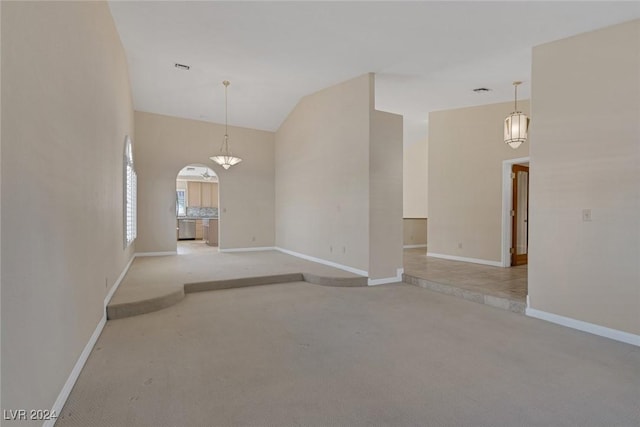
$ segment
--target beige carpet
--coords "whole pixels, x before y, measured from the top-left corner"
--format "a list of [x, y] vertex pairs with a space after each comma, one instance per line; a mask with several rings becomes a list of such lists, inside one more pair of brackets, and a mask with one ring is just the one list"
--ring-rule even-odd
[[180, 302], [184, 298], [185, 284], [203, 283], [299, 273], [303, 273], [306, 279], [320, 284], [341, 286], [348, 285], [366, 285], [367, 278], [335, 268], [302, 259], [273, 250], [251, 252], [225, 253], [218, 252], [217, 248], [210, 247], [201, 242], [186, 245], [180, 242], [179, 246], [186, 254], [136, 258], [107, 306], [108, 319], [115, 319], [142, 314], [161, 309]]
[[467, 426], [472, 427], [565, 426], [640, 426], [640, 348], [404, 284], [363, 288], [331, 288], [302, 282], [189, 294], [181, 303], [157, 312], [108, 322], [58, 421], [57, 426]]

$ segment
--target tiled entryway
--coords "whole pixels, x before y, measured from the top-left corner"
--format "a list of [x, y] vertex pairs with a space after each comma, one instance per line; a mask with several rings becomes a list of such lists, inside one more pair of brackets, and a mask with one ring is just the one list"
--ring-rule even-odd
[[424, 248], [404, 249], [404, 281], [416, 285], [440, 292], [462, 297], [466, 299], [518, 312], [524, 312], [527, 293], [527, 265], [506, 268], [428, 257]]

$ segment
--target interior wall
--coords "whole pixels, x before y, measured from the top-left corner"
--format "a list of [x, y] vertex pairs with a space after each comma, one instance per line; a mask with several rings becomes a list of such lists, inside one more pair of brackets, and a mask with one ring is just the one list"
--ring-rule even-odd
[[[535, 120], [532, 124], [535, 140], [531, 147], [531, 186], [529, 276], [529, 299], [532, 308], [635, 334], [640, 334], [640, 189], [640, 20], [631, 22], [536, 47], [533, 51], [533, 67], [532, 104]], [[583, 209], [591, 209], [591, 221], [583, 221]]]
[[282, 248], [366, 271], [369, 265], [369, 151], [370, 115], [373, 108], [373, 75], [364, 75], [304, 97], [287, 117], [276, 133], [275, 162], [276, 245]]
[[[85, 346], [104, 315], [104, 299], [133, 254], [133, 246], [124, 249], [123, 214], [123, 160], [125, 135], [133, 135], [133, 112], [126, 58], [107, 5], [103, 2], [1, 2], [2, 107], [1, 212], [2, 354], [2, 409], [51, 409]], [[19, 426], [40, 425], [42, 421], [18, 421]]]
[[[502, 161], [510, 159], [528, 157], [533, 135], [516, 150], [504, 143], [503, 132], [504, 119], [514, 108], [513, 101], [474, 107], [434, 112], [429, 115], [428, 175], [429, 219], [428, 223], [429, 253], [469, 258], [484, 261], [501, 262], [502, 240]], [[518, 100], [518, 109], [529, 116], [529, 100]], [[532, 175], [536, 173], [532, 168]]]
[[[428, 130], [426, 121], [415, 123], [405, 123], [404, 129], [405, 137], [403, 156], [403, 214], [404, 218], [427, 218], [428, 214], [428, 141], [427, 136]], [[407, 135], [410, 131], [411, 135]], [[406, 140], [410, 137], [410, 141]]]
[[428, 220], [425, 218], [403, 218], [403, 245], [408, 246], [412, 246], [417, 245], [426, 246], [428, 241], [427, 238], [427, 226]]
[[219, 178], [219, 201], [220, 205], [219, 242], [221, 249], [256, 247], [273, 247], [275, 242], [274, 195], [274, 133], [265, 131], [229, 126], [231, 150], [244, 160], [226, 171], [208, 158], [218, 152], [224, 131], [224, 125], [135, 111], [136, 129], [134, 143], [137, 149], [136, 165], [138, 176], [138, 238], [135, 249], [139, 252], [163, 252], [176, 251], [175, 224], [175, 200], [176, 176], [183, 167], [189, 164], [209, 165]]
[[403, 196], [403, 116], [379, 111], [373, 111], [371, 116], [370, 165], [370, 215], [369, 219], [370, 229], [369, 239], [370, 243], [369, 278], [376, 279], [396, 277], [398, 269], [403, 269], [403, 224], [402, 220]]

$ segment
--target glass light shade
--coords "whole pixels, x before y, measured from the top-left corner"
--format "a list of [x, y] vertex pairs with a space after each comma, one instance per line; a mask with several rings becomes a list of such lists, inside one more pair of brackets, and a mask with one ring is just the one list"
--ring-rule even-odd
[[218, 155], [220, 156], [216, 156], [210, 157], [210, 159], [220, 165], [226, 170], [230, 168], [232, 166], [241, 162], [242, 160], [243, 159], [230, 155]]
[[505, 119], [504, 128], [504, 141], [514, 149], [518, 148], [527, 139], [529, 123], [529, 118], [524, 114], [520, 112], [513, 112]]

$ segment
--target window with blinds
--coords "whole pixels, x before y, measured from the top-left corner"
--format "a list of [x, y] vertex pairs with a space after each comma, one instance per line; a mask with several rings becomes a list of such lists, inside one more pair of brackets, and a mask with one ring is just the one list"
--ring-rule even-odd
[[125, 233], [125, 247], [130, 245], [135, 239], [137, 235], [137, 175], [135, 171], [134, 165], [131, 139], [128, 135], [125, 140], [124, 171], [124, 211]]

